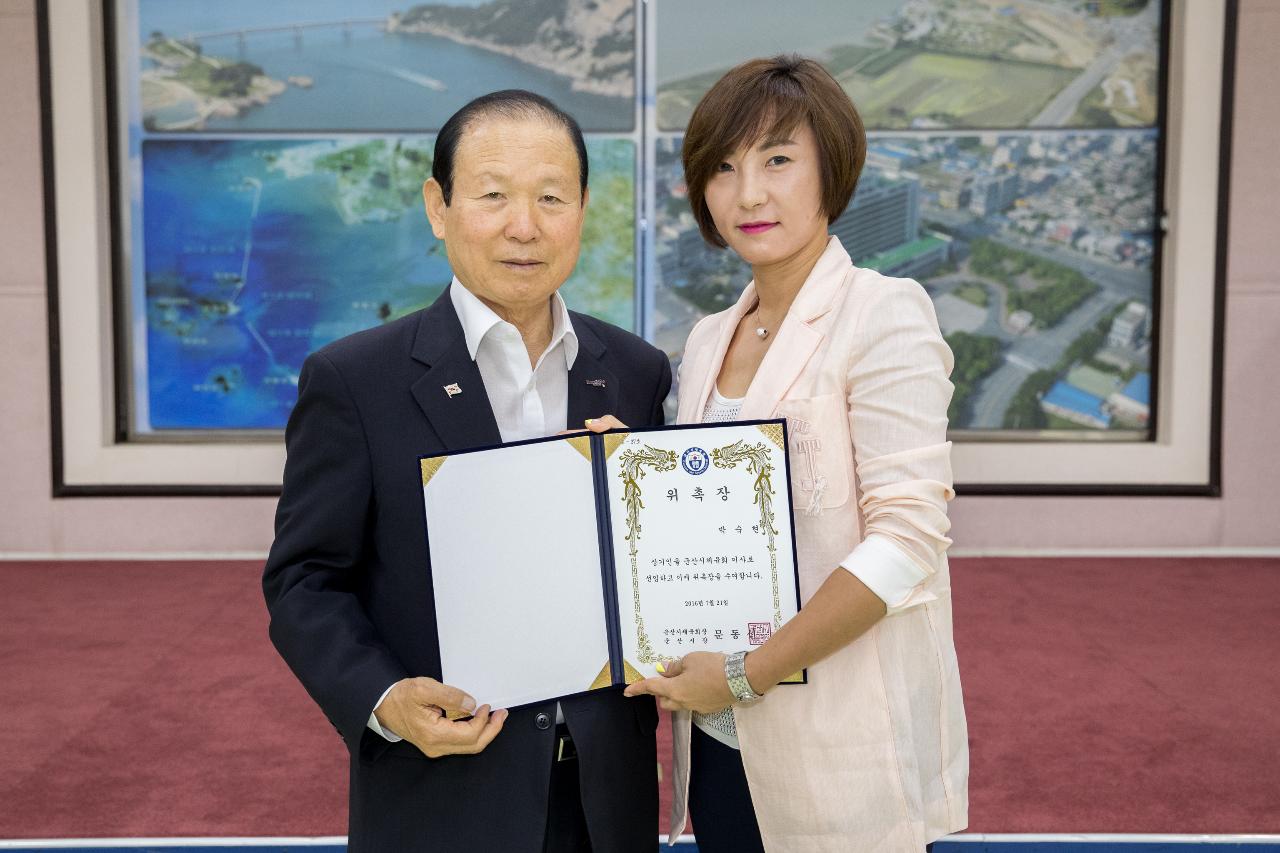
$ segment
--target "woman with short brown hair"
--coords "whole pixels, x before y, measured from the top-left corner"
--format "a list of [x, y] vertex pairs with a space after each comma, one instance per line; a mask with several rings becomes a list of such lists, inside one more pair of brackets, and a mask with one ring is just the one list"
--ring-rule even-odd
[[[931, 301], [919, 283], [857, 268], [828, 228], [852, 198], [866, 154], [866, 134], [850, 98], [819, 64], [792, 55], [744, 62], [715, 84], [694, 110], [682, 150], [688, 197], [703, 236], [713, 246], [732, 249], [752, 266], [754, 277], [734, 307], [701, 320], [691, 332], [680, 369], [679, 420], [688, 423], [784, 416], [788, 419], [802, 610], [746, 656], [695, 652], [668, 666], [666, 676], [631, 685], [627, 694], [652, 693], [675, 715], [673, 838], [684, 828], [686, 801], [703, 851], [914, 852], [967, 824], [967, 734], [951, 626], [946, 503], [954, 496], [946, 435], [952, 355], [940, 333]], [[807, 667], [809, 684], [774, 689], [783, 679]]]

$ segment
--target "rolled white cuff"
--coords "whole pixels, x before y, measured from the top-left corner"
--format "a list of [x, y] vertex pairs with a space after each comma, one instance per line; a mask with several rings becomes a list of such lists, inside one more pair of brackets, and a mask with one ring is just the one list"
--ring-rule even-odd
[[871, 533], [842, 561], [841, 566], [860, 580], [886, 604], [888, 614], [899, 612], [912, 606], [934, 598], [930, 595], [913, 596], [916, 588], [930, 576], [888, 537]]
[[394, 683], [383, 693], [374, 707], [374, 712], [371, 712], [367, 726], [380, 736], [393, 743], [404, 739], [387, 728], [383, 728], [376, 717], [376, 710], [383, 702], [394, 686]]

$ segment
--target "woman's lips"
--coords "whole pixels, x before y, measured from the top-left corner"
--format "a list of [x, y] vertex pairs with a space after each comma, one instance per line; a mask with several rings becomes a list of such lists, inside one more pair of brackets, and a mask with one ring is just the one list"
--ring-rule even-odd
[[750, 235], [760, 234], [776, 226], [778, 222], [753, 222], [740, 225], [737, 227], [743, 232]]

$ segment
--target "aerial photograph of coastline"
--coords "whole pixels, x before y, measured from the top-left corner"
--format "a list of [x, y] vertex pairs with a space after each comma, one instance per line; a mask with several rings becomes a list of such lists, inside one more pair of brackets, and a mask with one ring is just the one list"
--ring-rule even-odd
[[682, 131], [697, 100], [728, 68], [748, 58], [797, 50], [821, 61], [854, 98], [869, 129], [924, 128], [1110, 127], [1147, 126], [1155, 121], [1160, 0], [858, 0], [806, 0], [788, 5], [785, 14], [767, 0], [656, 0], [657, 126], [662, 130]]
[[529, 88], [547, 95], [576, 116], [587, 131], [628, 131], [635, 125], [635, 0], [504, 0], [416, 3], [411, 0], [287, 0], [265, 3], [254, 0], [141, 0], [137, 13], [138, 83], [142, 124], [149, 132], [436, 131], [453, 112], [478, 95], [504, 88]]
[[[421, 183], [431, 170], [433, 137], [293, 141], [257, 140], [156, 140], [144, 145], [144, 299], [135, 299], [136, 325], [146, 328], [145, 408], [149, 429], [282, 429], [295, 399], [299, 368], [308, 353], [340, 337], [399, 317], [433, 302], [452, 278], [443, 246], [432, 234], [422, 206]], [[579, 265], [562, 290], [568, 305], [627, 328], [635, 328], [635, 146], [629, 140], [590, 140], [591, 196]]]

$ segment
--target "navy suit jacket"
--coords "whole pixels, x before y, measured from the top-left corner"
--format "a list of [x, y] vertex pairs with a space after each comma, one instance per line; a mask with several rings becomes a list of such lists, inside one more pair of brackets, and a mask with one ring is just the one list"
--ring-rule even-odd
[[[287, 458], [273, 544], [263, 575], [272, 642], [339, 732], [351, 753], [349, 850], [353, 853], [459, 850], [539, 853], [542, 849], [554, 729], [537, 726], [538, 714], [554, 715], [554, 702], [512, 711], [501, 733], [483, 753], [430, 759], [406, 741], [392, 744], [367, 728], [368, 716], [387, 686], [407, 676], [441, 677], [430, 565], [423, 529], [423, 503], [417, 459], [421, 455], [500, 443], [501, 439], [477, 366], [468, 354], [462, 328], [447, 291], [430, 308], [330, 344], [310, 356], [302, 366], [298, 399], [286, 429]], [[651, 699], [625, 699], [617, 689], [563, 700], [564, 716], [578, 746], [583, 805], [596, 851], [652, 851], [657, 832], [656, 709]], [[568, 377], [568, 425], [609, 413], [635, 426], [661, 424], [672, 372], [665, 354], [630, 333], [583, 314], [570, 313], [580, 349]], [[457, 383], [464, 393], [450, 397], [443, 387]]]

